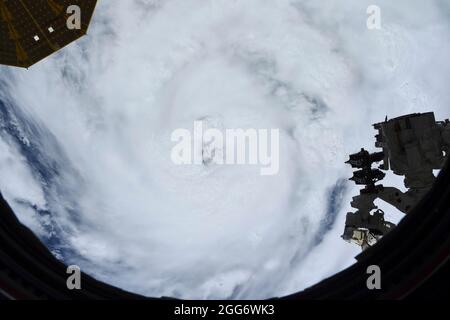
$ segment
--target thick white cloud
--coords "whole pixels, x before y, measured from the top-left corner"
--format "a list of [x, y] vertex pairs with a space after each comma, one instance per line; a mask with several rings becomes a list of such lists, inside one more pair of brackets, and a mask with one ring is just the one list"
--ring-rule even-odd
[[[43, 234], [41, 215], [23, 207], [25, 202], [52, 213], [51, 223], [58, 225], [60, 241], [74, 253], [69, 262], [78, 264], [88, 273], [126, 289], [153, 296], [174, 296], [186, 298], [265, 298], [299, 290], [351, 264], [358, 249], [339, 239], [350, 198], [358, 189], [350, 185], [331, 231], [322, 228], [329, 207], [330, 189], [341, 179], [352, 174], [344, 164], [348, 154], [373, 144], [372, 123], [411, 112], [435, 111], [439, 119], [449, 116], [450, 95], [448, 83], [450, 77], [449, 4], [443, 1], [377, 1], [382, 13], [382, 29], [371, 31], [366, 28], [366, 10], [372, 1], [212, 0], [142, 0], [126, 1], [100, 1], [88, 36], [28, 70], [0, 69], [3, 85], [0, 97], [7, 107], [20, 110], [21, 125], [30, 124], [34, 129], [22, 134], [44, 155], [35, 161], [46, 164], [40, 175], [36, 165], [26, 163], [6, 132], [0, 138], [0, 187], [23, 221], [39, 234]], [[225, 127], [281, 128], [280, 173], [274, 176], [260, 176], [257, 168], [236, 166], [176, 167], [170, 160], [170, 133], [178, 127], [191, 128], [194, 120], [206, 118]], [[42, 174], [46, 170], [53, 172], [51, 181], [43, 181]]]

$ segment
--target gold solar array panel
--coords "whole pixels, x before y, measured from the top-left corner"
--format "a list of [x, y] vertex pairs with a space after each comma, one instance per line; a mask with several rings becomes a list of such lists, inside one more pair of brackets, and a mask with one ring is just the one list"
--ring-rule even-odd
[[[0, 64], [27, 68], [76, 40], [86, 34], [91, 19], [96, 5], [97, 0], [0, 0]], [[79, 17], [81, 22], [80, 28], [69, 28], [68, 23], [78, 11], [80, 13]]]

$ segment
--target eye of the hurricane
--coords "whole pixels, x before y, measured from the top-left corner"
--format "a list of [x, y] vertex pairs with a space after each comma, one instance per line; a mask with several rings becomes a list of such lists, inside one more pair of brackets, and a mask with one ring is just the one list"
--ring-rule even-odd
[[[224, 141], [218, 141], [217, 137], [210, 137], [208, 138], [202, 137], [201, 149], [202, 161], [203, 165], [208, 167], [213, 166], [216, 164], [223, 164], [225, 155], [225, 146]], [[217, 133], [219, 132], [223, 134], [224, 128], [219, 118], [207, 117], [202, 117], [196, 121], [202, 123], [203, 130], [209, 130], [213, 129]]]
[[[420, 2], [378, 0], [386, 16], [381, 29], [367, 27], [367, 1], [336, 5], [330, 2], [279, 0], [213, 1], [191, 0], [157, 1], [130, 0], [126, 1], [99, 1], [87, 36], [27, 69], [0, 68], [0, 190], [22, 223], [31, 228], [58, 259], [110, 284], [142, 295], [197, 299], [261, 299], [297, 292], [351, 265], [361, 249], [341, 240], [347, 212], [360, 188], [347, 180], [353, 174], [345, 163], [352, 152], [374, 145], [372, 124], [406, 113], [425, 112], [433, 105], [437, 120], [448, 118], [450, 62], [448, 58], [450, 25], [443, 14], [450, 6], [442, 1], [433, 6]], [[64, 26], [53, 24], [30, 34], [30, 44], [39, 45], [60, 35]], [[388, 220], [396, 223], [404, 215], [382, 206]], [[386, 176], [386, 185], [401, 187], [404, 182]]]

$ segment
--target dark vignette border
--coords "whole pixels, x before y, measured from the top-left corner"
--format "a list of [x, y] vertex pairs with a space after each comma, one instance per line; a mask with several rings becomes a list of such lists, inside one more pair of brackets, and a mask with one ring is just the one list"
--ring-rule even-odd
[[[390, 299], [440, 299], [450, 297], [450, 198], [450, 163], [447, 163], [430, 192], [411, 213], [404, 217], [400, 224], [375, 246], [365, 251], [357, 257], [357, 263], [329, 278], [303, 291], [284, 297], [277, 297], [276, 300], [323, 300], [350, 299], [367, 300]], [[171, 299], [169, 298], [148, 298], [127, 292], [96, 280], [86, 274], [82, 274], [82, 290], [68, 290], [66, 286], [66, 266], [55, 258], [32, 232], [20, 223], [7, 203], [0, 194], [0, 299], [37, 300], [146, 300]], [[366, 284], [368, 276], [367, 271], [368, 265], [378, 265], [382, 273], [382, 290], [368, 290]]]

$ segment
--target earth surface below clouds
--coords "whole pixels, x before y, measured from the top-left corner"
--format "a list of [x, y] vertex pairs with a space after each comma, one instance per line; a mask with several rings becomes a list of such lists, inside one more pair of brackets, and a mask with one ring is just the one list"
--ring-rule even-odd
[[[352, 173], [344, 164], [349, 154], [374, 145], [372, 123], [413, 112], [434, 111], [439, 120], [449, 117], [450, 93], [448, 86], [450, 76], [450, 6], [448, 1], [376, 1], [381, 10], [381, 30], [369, 30], [366, 25], [370, 1], [218, 0], [139, 0], [127, 1], [112, 0], [99, 2], [88, 36], [27, 70], [0, 67], [0, 189], [21, 220], [43, 240], [54, 255], [66, 263], [79, 265], [83, 271], [121, 288], [150, 296], [170, 296], [182, 298], [268, 298], [298, 291], [352, 264], [359, 249], [340, 240], [349, 201], [359, 190], [345, 181]], [[176, 166], [170, 159], [172, 131], [179, 128], [191, 129], [195, 120], [203, 120], [212, 128], [280, 128], [280, 169], [277, 175], [261, 176], [257, 167], [216, 165]], [[388, 207], [388, 218], [399, 221], [401, 216]], [[385, 181], [398, 186], [400, 180], [390, 177]]]

